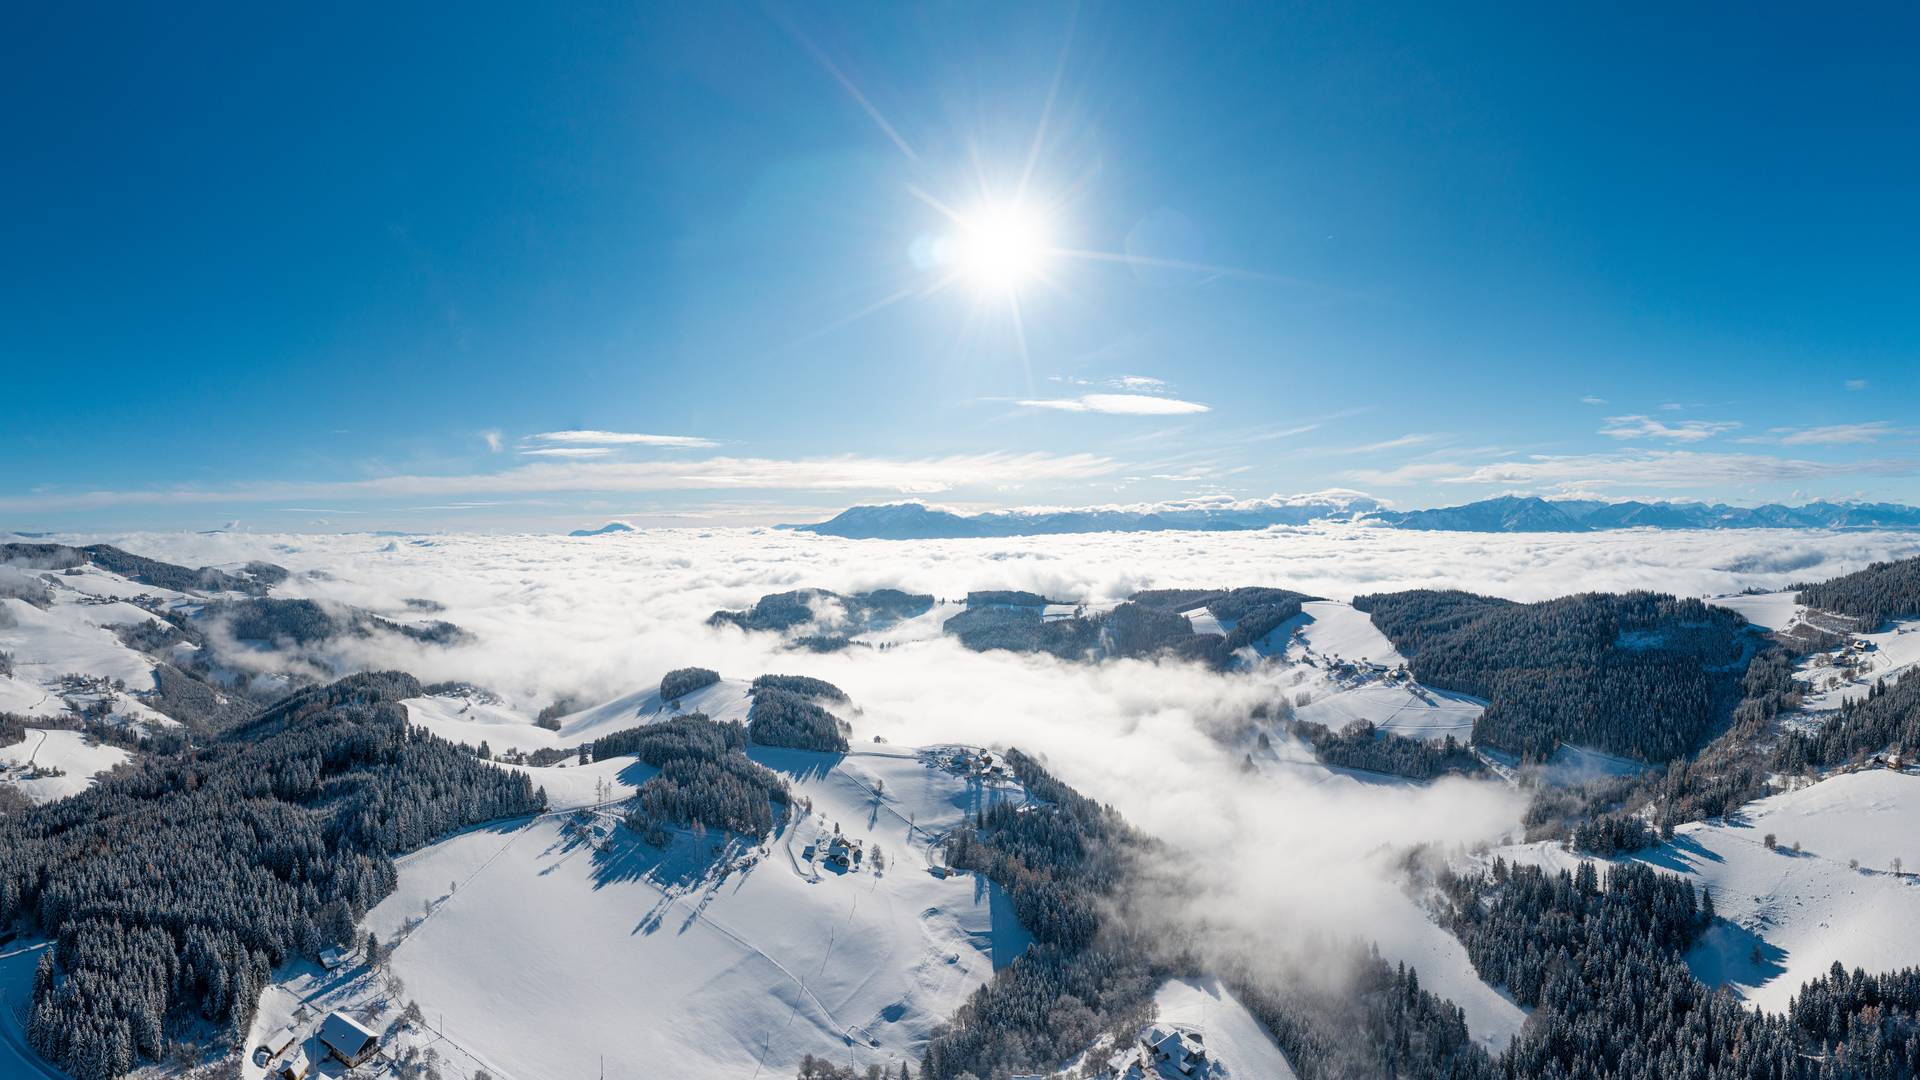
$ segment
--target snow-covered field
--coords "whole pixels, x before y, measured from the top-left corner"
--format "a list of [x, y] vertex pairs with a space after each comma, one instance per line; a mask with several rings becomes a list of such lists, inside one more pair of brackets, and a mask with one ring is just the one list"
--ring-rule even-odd
[[[366, 928], [398, 944], [391, 962], [407, 991], [456, 1047], [498, 1077], [526, 1080], [596, 1076], [603, 1056], [609, 1076], [642, 1076], [670, 1059], [679, 1078], [788, 1077], [804, 1052], [863, 1065], [915, 1060], [929, 1032], [998, 966], [1018, 955], [1028, 940], [998, 888], [971, 876], [930, 873], [928, 845], [988, 800], [1023, 797], [1019, 789], [951, 773], [910, 750], [885, 747], [841, 756], [757, 747], [753, 757], [786, 775], [812, 808], [758, 849], [733, 838], [680, 836], [662, 853], [603, 815], [557, 814], [460, 835], [402, 859], [399, 889], [369, 915]], [[838, 871], [805, 850], [834, 827], [885, 852], [887, 869]], [[292, 974], [269, 998], [315, 994], [317, 1007], [356, 1002], [377, 992], [376, 982], [328, 989], [308, 972]], [[630, 761], [605, 763], [651, 773]]]
[[681, 714], [700, 712], [716, 721], [745, 721], [752, 702], [749, 693], [750, 680], [726, 679], [688, 694], [671, 703], [661, 700], [657, 685], [558, 717], [559, 728], [551, 730], [537, 726], [534, 717], [503, 702], [485, 703], [457, 696], [434, 696], [412, 699], [406, 703], [411, 721], [442, 737], [477, 747], [484, 741], [495, 751], [513, 749], [526, 751], [577, 746], [601, 736]]
[[91, 786], [95, 776], [129, 759], [129, 752], [118, 747], [93, 742], [79, 731], [28, 728], [22, 742], [0, 748], [0, 782], [18, 788], [35, 802], [47, 802], [81, 792]]
[[1296, 1075], [1268, 1032], [1229, 991], [1212, 978], [1169, 980], [1154, 994], [1155, 1020], [1202, 1031], [1209, 1054], [1215, 1061], [1228, 1067], [1218, 1075], [1249, 1080], [1291, 1080]]
[[1770, 630], [1784, 629], [1799, 621], [1807, 609], [1797, 601], [1797, 590], [1752, 593], [1739, 593], [1710, 597], [1708, 603], [1738, 612], [1752, 624]]
[[[1870, 647], [1855, 650], [1850, 660], [1845, 658], [1844, 649], [1815, 655], [1801, 662], [1796, 674], [1810, 689], [1803, 702], [1807, 709], [1817, 711], [1837, 709], [1847, 701], [1865, 698], [1876, 681], [1897, 679], [1920, 666], [1920, 620], [1907, 620], [1889, 624], [1878, 632], [1850, 635], [1850, 639]], [[1850, 666], [1851, 674], [1843, 670], [1843, 664]]]
[[[1137, 1039], [1115, 1046], [1110, 1035], [1104, 1036], [1058, 1077], [1082, 1077], [1088, 1064], [1109, 1069], [1108, 1075], [1157, 1080], [1164, 1077], [1196, 1077], [1205, 1080], [1294, 1080], [1296, 1074], [1269, 1032], [1217, 978], [1172, 978], [1157, 988], [1151, 1006], [1152, 1020], [1140, 1029]], [[1182, 1070], [1176, 1062], [1156, 1062], [1144, 1042], [1165, 1034], [1184, 1035], [1205, 1049], [1206, 1061]]]
[[[1908, 931], [1920, 923], [1920, 793], [1920, 774], [1867, 770], [1833, 777], [1752, 803], [1730, 821], [1681, 825], [1673, 842], [1632, 858], [1684, 874], [1711, 890], [1721, 922], [1688, 957], [1696, 975], [1711, 985], [1725, 985], [1766, 1010], [1779, 1012], [1802, 984], [1825, 973], [1833, 962], [1878, 972], [1920, 964], [1920, 937]], [[1569, 868], [1579, 860], [1557, 844], [1544, 843], [1496, 849], [1509, 859]], [[1894, 859], [1901, 859], [1905, 875], [1891, 873]], [[1764, 844], [1769, 833], [1777, 839], [1775, 851]]]
[[1415, 739], [1438, 740], [1450, 735], [1465, 744], [1486, 703], [1469, 696], [1424, 686], [1409, 678], [1392, 678], [1387, 671], [1404, 665], [1405, 659], [1373, 624], [1369, 615], [1336, 600], [1304, 603], [1301, 616], [1276, 630], [1258, 646], [1263, 655], [1294, 665], [1301, 678], [1294, 693], [1306, 695], [1307, 704], [1295, 706], [1298, 718], [1338, 730], [1357, 720], [1369, 720], [1379, 729]]
[[1405, 663], [1404, 659], [1385, 636], [1374, 625], [1370, 616], [1346, 603], [1330, 601], [1310, 601], [1301, 606], [1305, 619], [1300, 629], [1300, 636], [1311, 651], [1320, 655], [1390, 667]]

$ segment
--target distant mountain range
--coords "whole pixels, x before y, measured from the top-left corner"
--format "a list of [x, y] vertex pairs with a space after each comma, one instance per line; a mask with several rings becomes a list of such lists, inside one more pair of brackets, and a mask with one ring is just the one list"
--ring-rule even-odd
[[820, 534], [859, 539], [931, 539], [1103, 532], [1196, 531], [1239, 531], [1333, 519], [1347, 519], [1382, 507], [1377, 501], [1355, 492], [1336, 491], [1311, 495], [1227, 503], [1170, 503], [1147, 508], [1096, 508], [992, 511], [976, 514], [959, 514], [914, 503], [855, 506], [825, 522], [780, 527]]
[[1375, 500], [1355, 492], [1331, 492], [1312, 495], [1228, 503], [1171, 504], [1144, 508], [1101, 508], [995, 511], [966, 515], [913, 503], [855, 506], [824, 522], [782, 526], [789, 529], [852, 539], [934, 539], [1104, 532], [1189, 531], [1240, 531], [1321, 521], [1363, 521], [1389, 527], [1430, 531], [1499, 532], [1584, 532], [1632, 528], [1685, 529], [1807, 528], [1920, 528], [1920, 508], [1898, 504], [1815, 502], [1796, 507], [1779, 504], [1745, 507], [1706, 503], [1575, 500], [1548, 500], [1536, 497], [1504, 496], [1452, 507], [1405, 511], [1386, 510]]

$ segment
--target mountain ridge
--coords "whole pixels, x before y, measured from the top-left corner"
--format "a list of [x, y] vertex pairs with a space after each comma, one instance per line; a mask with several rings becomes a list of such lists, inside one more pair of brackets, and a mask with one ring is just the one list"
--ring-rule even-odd
[[1920, 508], [1894, 503], [1816, 501], [1797, 506], [1773, 503], [1747, 508], [1718, 503], [1663, 501], [1550, 500], [1534, 496], [1502, 496], [1449, 507], [1395, 511], [1358, 492], [1338, 492], [1231, 503], [1168, 504], [1156, 507], [1100, 507], [959, 513], [914, 502], [854, 506], [823, 522], [782, 525], [778, 528], [850, 539], [957, 539], [1106, 532], [1199, 531], [1245, 531], [1323, 521], [1355, 521], [1418, 531], [1500, 532], [1589, 532], [1621, 529], [1706, 530], [1767, 528], [1864, 529], [1920, 529]]

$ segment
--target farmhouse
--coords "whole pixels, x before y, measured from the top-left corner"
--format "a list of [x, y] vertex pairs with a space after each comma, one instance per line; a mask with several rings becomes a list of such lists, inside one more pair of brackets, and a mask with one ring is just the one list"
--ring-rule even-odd
[[349, 1067], [357, 1067], [378, 1053], [380, 1047], [379, 1036], [345, 1013], [336, 1011], [328, 1015], [320, 1028], [319, 1037], [330, 1055]]
[[1182, 1076], [1203, 1076], [1207, 1074], [1207, 1051], [1198, 1032], [1154, 1025], [1143, 1038], [1146, 1049], [1155, 1063], [1161, 1065], [1163, 1074], [1171, 1067], [1175, 1074]]
[[334, 947], [324, 950], [320, 955], [320, 961], [323, 967], [329, 971], [335, 970], [344, 964], [346, 960], [346, 953], [341, 948]]

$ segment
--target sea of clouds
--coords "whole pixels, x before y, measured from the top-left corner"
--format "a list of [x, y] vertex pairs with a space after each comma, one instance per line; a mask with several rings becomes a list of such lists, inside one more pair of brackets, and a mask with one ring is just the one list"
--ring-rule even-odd
[[[1420, 533], [1340, 524], [1247, 533], [1149, 533], [912, 542], [844, 540], [776, 530], [664, 530], [593, 537], [145, 534], [105, 538], [136, 552], [194, 565], [270, 559], [297, 574], [275, 596], [307, 596], [402, 616], [405, 597], [433, 600], [475, 639], [454, 649], [348, 639], [331, 659], [338, 669], [400, 667], [427, 681], [468, 680], [498, 692], [529, 713], [560, 696], [602, 701], [652, 685], [670, 668], [700, 664], [736, 678], [777, 671], [824, 677], [852, 694], [855, 743], [1014, 745], [1039, 756], [1062, 778], [1170, 844], [1176, 855], [1154, 883], [1161, 917], [1278, 958], [1309, 934], [1356, 934], [1380, 941], [1385, 952], [1433, 963], [1433, 934], [1406, 893], [1396, 860], [1416, 843], [1447, 850], [1518, 834], [1525, 797], [1504, 783], [1451, 779], [1428, 785], [1365, 782], [1318, 767], [1299, 747], [1281, 745], [1280, 761], [1250, 774], [1242, 769], [1256, 707], [1289, 696], [1294, 674], [1282, 664], [1223, 675], [1188, 665], [1125, 660], [1089, 666], [1005, 653], [972, 653], [943, 638], [827, 655], [784, 651], [774, 637], [706, 626], [715, 609], [745, 607], [765, 593], [807, 586], [846, 592], [889, 586], [958, 599], [971, 589], [1024, 588], [1066, 600], [1114, 600], [1142, 587], [1275, 585], [1342, 600], [1362, 592], [1453, 587], [1531, 601], [1575, 592], [1650, 589], [1692, 596], [1781, 587], [1852, 571], [1876, 560], [1920, 553], [1913, 534], [1744, 531], [1507, 535]], [[1472, 999], [1470, 974], [1434, 972], [1428, 986]], [[1489, 1011], [1464, 1000], [1472, 1024], [1492, 1023]]]

